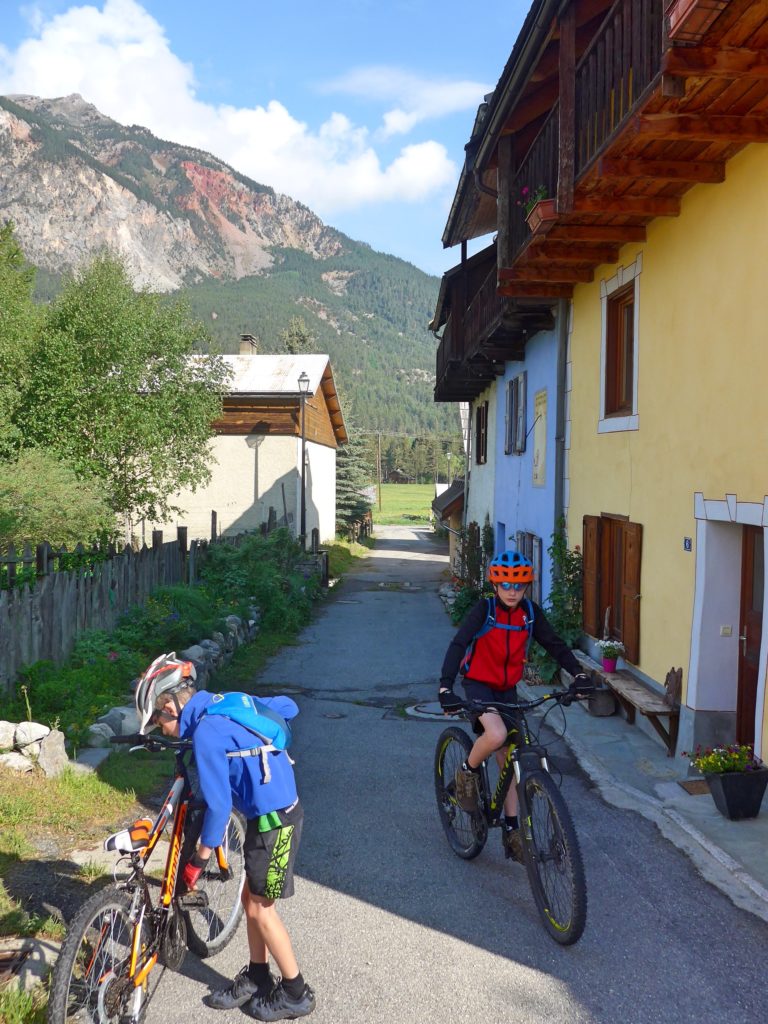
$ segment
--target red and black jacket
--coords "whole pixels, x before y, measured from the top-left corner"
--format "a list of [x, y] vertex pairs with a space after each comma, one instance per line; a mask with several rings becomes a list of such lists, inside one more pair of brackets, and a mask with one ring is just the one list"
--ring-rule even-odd
[[[495, 598], [495, 618], [499, 627], [517, 626], [516, 631], [505, 628], [492, 628], [480, 636], [476, 636], [486, 623], [488, 607], [486, 599], [481, 599], [470, 611], [448, 647], [441, 671], [440, 686], [451, 688], [470, 644], [477, 637], [466, 675], [467, 679], [483, 683], [497, 690], [508, 690], [515, 686], [522, 677], [529, 635], [525, 625], [529, 604], [525, 600], [512, 612]], [[540, 607], [530, 601], [533, 612], [532, 634], [534, 639], [567, 671], [575, 675], [582, 671], [580, 664], [564, 641], [557, 635]]]

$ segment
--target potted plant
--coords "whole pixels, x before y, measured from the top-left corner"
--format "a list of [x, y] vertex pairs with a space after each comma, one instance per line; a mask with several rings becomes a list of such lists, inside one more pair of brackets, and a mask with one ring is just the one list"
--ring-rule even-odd
[[694, 754], [683, 752], [683, 756], [689, 757], [691, 766], [705, 776], [717, 810], [731, 821], [757, 817], [765, 790], [768, 785], [768, 766], [755, 757], [752, 745], [734, 744], [703, 749], [699, 746]]
[[555, 199], [548, 199], [546, 187], [542, 184], [533, 189], [525, 186], [521, 189], [517, 204], [523, 209], [527, 222], [532, 233], [544, 232], [550, 227], [556, 218]]
[[600, 649], [603, 669], [608, 672], [612, 672], [616, 671], [617, 660], [623, 654], [625, 649], [623, 644], [618, 640], [607, 638], [609, 639], [598, 640], [597, 645]]

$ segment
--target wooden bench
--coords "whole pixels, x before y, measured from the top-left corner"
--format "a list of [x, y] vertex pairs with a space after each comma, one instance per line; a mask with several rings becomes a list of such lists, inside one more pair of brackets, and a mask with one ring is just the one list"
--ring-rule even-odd
[[645, 716], [663, 741], [667, 749], [668, 756], [674, 756], [678, 735], [682, 678], [682, 669], [672, 669], [667, 673], [664, 692], [660, 694], [653, 691], [647, 686], [624, 671], [609, 673], [601, 671], [603, 679], [613, 692], [624, 711], [629, 724], [634, 724], [636, 711]]

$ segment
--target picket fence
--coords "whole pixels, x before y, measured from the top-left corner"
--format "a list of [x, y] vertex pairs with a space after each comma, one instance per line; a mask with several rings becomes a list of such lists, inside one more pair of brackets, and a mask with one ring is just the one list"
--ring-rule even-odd
[[[42, 544], [34, 554], [27, 551], [18, 556], [0, 556], [0, 566], [11, 578], [21, 564], [22, 569], [36, 565], [36, 581], [0, 590], [0, 694], [10, 692], [22, 666], [44, 659], [60, 663], [70, 655], [79, 634], [88, 629], [112, 630], [120, 615], [134, 606], [143, 604], [156, 586], [195, 582], [210, 542], [206, 540], [187, 541], [187, 528], [180, 527], [175, 540], [164, 542], [160, 531], [153, 532], [153, 546], [110, 552], [110, 557], [85, 569], [62, 570], [54, 567], [60, 553]], [[238, 544], [238, 536], [215, 541]]]

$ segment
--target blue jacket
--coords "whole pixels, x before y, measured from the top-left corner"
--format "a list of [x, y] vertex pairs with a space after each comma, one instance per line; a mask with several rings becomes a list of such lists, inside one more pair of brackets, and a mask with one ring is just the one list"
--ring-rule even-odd
[[[230, 813], [233, 806], [248, 819], [290, 806], [298, 798], [292, 764], [286, 752], [277, 751], [266, 754], [270, 760], [271, 778], [270, 783], [264, 783], [260, 756], [228, 759], [227, 752], [253, 748], [258, 742], [251, 731], [222, 715], [208, 716], [204, 714], [213, 697], [212, 693], [200, 691], [182, 709], [179, 724], [180, 738], [191, 738], [202, 794], [207, 806], [200, 839], [204, 845], [213, 847], [221, 843]], [[258, 697], [288, 721], [298, 715], [298, 705], [286, 696]]]

